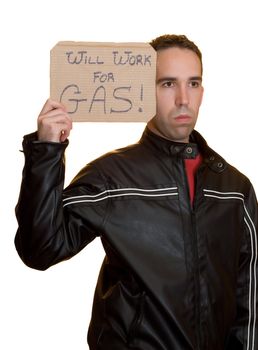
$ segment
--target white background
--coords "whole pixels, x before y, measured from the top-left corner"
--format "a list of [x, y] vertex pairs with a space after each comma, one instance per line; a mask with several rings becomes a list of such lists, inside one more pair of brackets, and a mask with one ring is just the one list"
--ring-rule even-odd
[[[250, 178], [257, 192], [258, 188], [257, 145], [257, 86], [258, 82], [257, 21], [256, 1], [230, 1], [172, 0], [146, 1], [132, 0], [128, 1], [102, 0], [95, 1], [77, 0], [28, 1], [8, 0], [0, 9], [1, 50], [0, 55], [1, 127], [0, 150], [1, 154], [0, 249], [0, 348], [4, 350], [60, 350], [87, 350], [86, 334], [91, 311], [92, 297], [103, 254], [100, 244], [97, 239], [73, 259], [41, 272], [30, 269], [21, 262], [14, 248], [13, 241], [17, 226], [14, 211], [18, 196], [24, 156], [19, 152], [23, 135], [36, 130], [36, 118], [49, 93], [49, 51], [60, 40], [89, 41], [148, 41], [157, 36], [167, 33], [185, 34], [199, 46], [203, 54], [205, 94], [197, 128], [206, 138], [211, 146]], [[84, 164], [105, 152], [138, 141], [145, 124], [106, 124], [76, 123], [74, 127], [67, 156], [67, 184]]]

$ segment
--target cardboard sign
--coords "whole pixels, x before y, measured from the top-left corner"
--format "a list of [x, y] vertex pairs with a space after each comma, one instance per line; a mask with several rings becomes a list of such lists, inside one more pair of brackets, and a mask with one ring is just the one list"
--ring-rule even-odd
[[156, 111], [155, 77], [156, 75], [156, 52], [149, 44], [143, 43], [104, 43], [82, 42], [59, 42], [51, 51], [50, 78], [50, 95], [52, 99], [60, 101], [65, 105], [74, 121], [109, 122], [136, 122], [147, 121], [155, 115]]

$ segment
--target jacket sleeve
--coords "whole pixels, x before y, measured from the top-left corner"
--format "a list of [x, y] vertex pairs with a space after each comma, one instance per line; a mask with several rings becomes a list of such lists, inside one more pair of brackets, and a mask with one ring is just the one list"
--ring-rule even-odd
[[237, 313], [235, 322], [230, 334], [226, 348], [228, 350], [258, 350], [258, 340], [257, 307], [257, 257], [258, 259], [257, 242], [258, 210], [257, 201], [253, 187], [250, 185], [250, 190], [248, 195], [243, 202], [244, 208], [244, 224], [245, 230], [243, 243], [240, 249], [240, 256], [237, 280]]
[[40, 142], [36, 140], [36, 134], [31, 134], [24, 137], [23, 148], [25, 159], [19, 198], [16, 208], [16, 215], [18, 223], [18, 229], [15, 238], [15, 245], [19, 255], [25, 264], [35, 269], [44, 270], [52, 265], [69, 258], [76, 254], [97, 236], [101, 235], [102, 225], [105, 216], [106, 206], [105, 201], [93, 203], [74, 203], [70, 200], [70, 205], [64, 205], [63, 198], [76, 198], [80, 196], [93, 196], [106, 190], [101, 176], [93, 165], [87, 165], [65, 191], [63, 190], [65, 169], [64, 160], [64, 153], [68, 142], [64, 143]]

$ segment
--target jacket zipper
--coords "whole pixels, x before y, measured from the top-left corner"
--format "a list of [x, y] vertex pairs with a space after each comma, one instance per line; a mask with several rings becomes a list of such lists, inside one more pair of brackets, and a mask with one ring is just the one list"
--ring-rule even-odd
[[[186, 172], [184, 160], [183, 161], [184, 178], [186, 186], [185, 187], [187, 191], [188, 203], [189, 207], [189, 211], [191, 214], [192, 242], [194, 261], [194, 275], [195, 297], [196, 295], [195, 304], [195, 317], [197, 329], [196, 339], [197, 341], [197, 349], [195, 350], [200, 350], [201, 348], [201, 330], [200, 307], [200, 292], [199, 269], [199, 261], [198, 257], [197, 238], [195, 214], [195, 200], [197, 184], [196, 180], [195, 187], [195, 191], [193, 200], [193, 204], [191, 204], [189, 184]], [[196, 177], [197, 179], [197, 175], [196, 173]]]
[[193, 241], [194, 261], [194, 274], [195, 290], [196, 300], [195, 311], [196, 315], [197, 335], [197, 349], [199, 350], [201, 346], [201, 329], [200, 308], [200, 291], [199, 270], [199, 261], [198, 257], [197, 238], [197, 234], [195, 226], [195, 213], [193, 209], [191, 212], [192, 230], [193, 236], [192, 243]]

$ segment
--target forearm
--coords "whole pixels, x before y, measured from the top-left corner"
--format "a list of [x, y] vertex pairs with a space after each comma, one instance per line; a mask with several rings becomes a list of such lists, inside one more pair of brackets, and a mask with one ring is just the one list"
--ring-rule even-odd
[[16, 214], [19, 227], [16, 235], [15, 242], [16, 247], [19, 254], [22, 259], [28, 266], [39, 269], [45, 269], [60, 259], [65, 253], [62, 248], [62, 232], [63, 228], [62, 207], [62, 195], [64, 179], [64, 153], [67, 143], [60, 143], [40, 142], [36, 141], [36, 134], [31, 134], [24, 138], [23, 146], [25, 157], [25, 163], [19, 199], [16, 209]]

